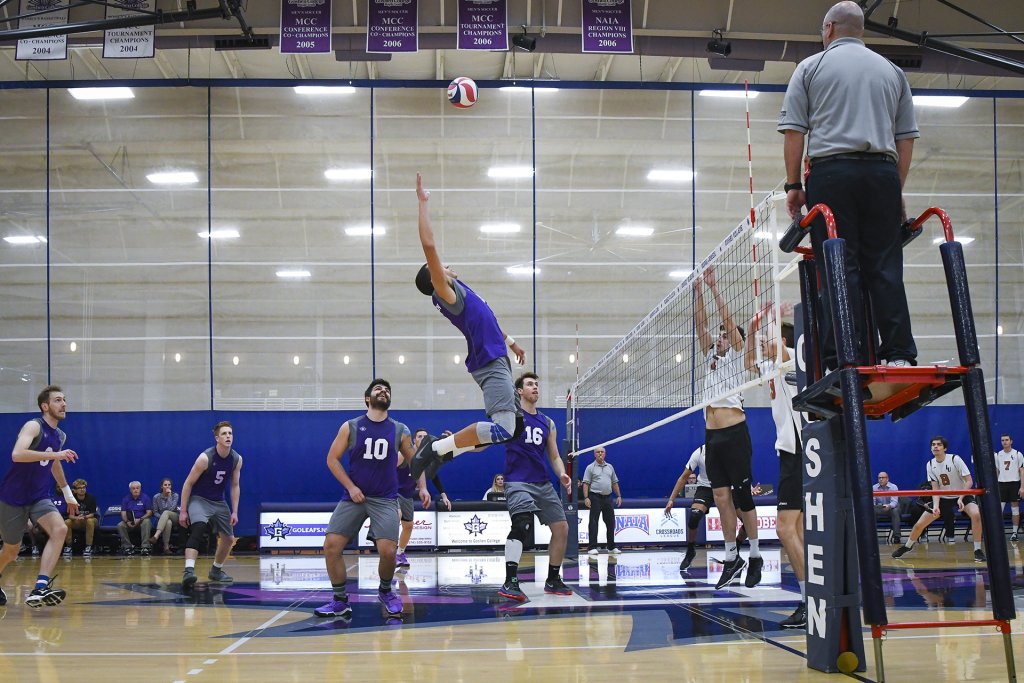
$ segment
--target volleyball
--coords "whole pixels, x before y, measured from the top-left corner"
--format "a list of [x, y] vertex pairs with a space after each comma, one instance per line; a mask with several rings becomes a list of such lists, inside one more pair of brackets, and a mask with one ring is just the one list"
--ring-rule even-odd
[[455, 107], [462, 108], [468, 108], [473, 106], [476, 102], [478, 98], [478, 88], [475, 82], [471, 79], [467, 77], [456, 77], [449, 85], [447, 89], [447, 95], [448, 99]]

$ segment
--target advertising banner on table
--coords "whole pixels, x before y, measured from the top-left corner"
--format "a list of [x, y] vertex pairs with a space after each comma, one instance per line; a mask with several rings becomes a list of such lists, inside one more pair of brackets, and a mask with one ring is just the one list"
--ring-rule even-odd
[[[19, 13], [46, 12], [19, 20], [19, 29], [41, 28], [67, 25], [69, 17], [69, 2], [60, 0], [24, 0], [20, 5]], [[63, 60], [67, 58], [67, 35], [62, 35], [17, 40], [15, 60]]]
[[[763, 540], [768, 539], [777, 540], [777, 506], [756, 506], [756, 510], [758, 530], [758, 539]], [[711, 508], [705, 518], [706, 541], [710, 542], [724, 541], [720, 515], [717, 508]]]
[[633, 53], [633, 45], [631, 0], [582, 0], [582, 53]]
[[458, 29], [457, 50], [483, 50], [504, 51], [508, 49], [507, 0], [458, 0]]
[[[614, 538], [617, 544], [647, 544], [678, 543], [686, 541], [686, 524], [684, 515], [678, 514], [670, 517], [665, 515], [663, 508], [632, 508], [615, 510], [615, 525]], [[580, 544], [589, 544], [589, 520], [590, 510], [583, 508], [579, 511], [578, 539]], [[603, 547], [606, 539], [606, 533], [603, 519], [598, 520], [597, 543]]]
[[366, 53], [397, 53], [418, 51], [418, 0], [368, 0], [367, 40]]
[[259, 547], [263, 549], [307, 548], [322, 548], [325, 540], [327, 527], [332, 512], [260, 512]]
[[[154, 54], [154, 48], [155, 42], [153, 25], [104, 30], [103, 58], [108, 59], [133, 58], [152, 58]], [[106, 18], [110, 19], [133, 16], [138, 16], [144, 12], [152, 12], [155, 8], [155, 0], [114, 0], [113, 4], [106, 7]]]
[[[434, 511], [421, 511], [417, 510], [414, 514], [413, 529], [409, 544], [410, 547], [433, 547], [437, 545], [435, 515]], [[359, 548], [374, 546], [367, 538], [370, 526], [370, 520], [366, 519], [359, 532], [358, 541]]]
[[448, 511], [442, 510], [437, 513], [437, 544], [442, 547], [503, 546], [511, 527], [511, 522], [508, 512], [503, 510], [471, 511]]
[[332, 0], [281, 0], [280, 41], [280, 50], [281, 54], [298, 53], [328, 53], [332, 50], [331, 39], [332, 18], [331, 13]]

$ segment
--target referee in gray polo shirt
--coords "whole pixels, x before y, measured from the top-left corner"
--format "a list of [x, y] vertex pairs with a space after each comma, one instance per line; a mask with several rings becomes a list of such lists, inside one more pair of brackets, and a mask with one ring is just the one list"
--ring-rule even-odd
[[[862, 281], [870, 294], [875, 323], [882, 341], [877, 354], [891, 365], [915, 365], [917, 355], [903, 280], [901, 223], [905, 218], [902, 191], [910, 166], [914, 141], [919, 136], [908, 79], [898, 67], [863, 45], [864, 13], [856, 2], [844, 1], [833, 6], [825, 15], [822, 28], [824, 51], [800, 62], [788, 85], [777, 129], [785, 135], [784, 152], [786, 171], [787, 207], [792, 218], [799, 214], [802, 207], [825, 203], [835, 215], [839, 236], [845, 239], [850, 302], [858, 335], [858, 364], [866, 364], [865, 343], [870, 330], [864, 329]], [[835, 344], [828, 301], [823, 290], [821, 335], [827, 366], [837, 368]], [[823, 269], [821, 245], [827, 236], [824, 220], [819, 217], [812, 226], [812, 241], [819, 268]], [[805, 192], [799, 178], [806, 137], [811, 169]]]
[[[607, 550], [614, 555], [622, 552], [615, 546], [615, 520], [614, 507], [622, 505], [621, 491], [619, 487], [619, 481], [613, 466], [605, 461], [607, 451], [603, 446], [594, 449], [595, 461], [586, 467], [583, 480], [583, 492], [585, 504], [589, 510], [589, 555], [598, 555], [597, 527], [599, 514], [603, 519], [606, 529]], [[614, 490], [616, 499], [613, 507], [612, 494]]]

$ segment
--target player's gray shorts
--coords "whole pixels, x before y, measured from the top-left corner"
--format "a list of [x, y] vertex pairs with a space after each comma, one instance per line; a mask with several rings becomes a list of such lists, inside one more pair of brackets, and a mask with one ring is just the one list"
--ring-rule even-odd
[[189, 498], [187, 510], [190, 524], [202, 522], [207, 523], [211, 532], [226, 536], [233, 536], [233, 529], [230, 522], [231, 513], [226, 501], [213, 501], [200, 496], [193, 496]]
[[363, 503], [356, 503], [350, 500], [343, 500], [338, 503], [330, 519], [327, 529], [327, 533], [339, 534], [349, 539], [356, 537], [367, 516], [370, 520], [370, 535], [377, 540], [385, 539], [397, 542], [399, 537], [400, 517], [399, 505], [396, 499], [367, 497]]
[[506, 498], [506, 506], [511, 516], [520, 513], [536, 513], [541, 523], [547, 525], [566, 520], [563, 506], [553, 486], [548, 482], [540, 483], [506, 482], [505, 486]]
[[513, 412], [517, 416], [521, 415], [520, 398], [515, 390], [511, 364], [507, 355], [493, 360], [476, 370], [470, 373], [482, 390], [486, 415], [491, 416], [498, 412], [505, 411]]
[[403, 496], [399, 494], [398, 499], [400, 510], [400, 517], [401, 521], [409, 522], [414, 521], [414, 500]]
[[30, 518], [34, 525], [42, 517], [51, 512], [58, 512], [51, 498], [46, 498], [25, 506], [14, 506], [0, 501], [0, 539], [6, 544], [20, 546], [24, 534], [26, 530], [26, 523]]

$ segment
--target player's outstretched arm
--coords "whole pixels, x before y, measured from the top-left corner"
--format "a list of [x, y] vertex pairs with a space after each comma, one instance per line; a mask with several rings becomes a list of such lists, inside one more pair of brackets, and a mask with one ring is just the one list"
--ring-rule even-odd
[[714, 344], [714, 340], [711, 336], [709, 328], [703, 293], [703, 283], [702, 278], [698, 277], [694, 282], [695, 306], [694, 316], [696, 329], [701, 349], [703, 354], [707, 354]]
[[670, 510], [673, 508], [675, 500], [683, 489], [691, 471], [689, 468], [686, 468], [677, 480], [669, 496], [665, 510], [666, 515], [670, 514]]
[[421, 173], [416, 174], [416, 190], [418, 202], [418, 228], [420, 241], [431, 277], [431, 282], [438, 297], [451, 304], [455, 303], [457, 298], [454, 290], [449, 283], [443, 264], [437, 250], [429, 214], [429, 192], [423, 189]]
[[717, 284], [713, 268], [709, 267], [705, 272], [704, 277], [705, 282], [711, 292], [730, 343], [734, 350], [738, 352], [742, 351], [743, 343], [743, 339], [729, 309], [724, 297], [719, 290]]

